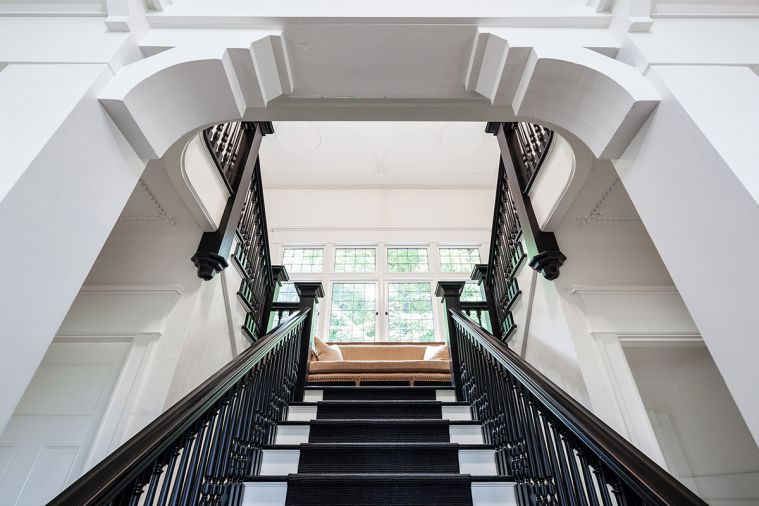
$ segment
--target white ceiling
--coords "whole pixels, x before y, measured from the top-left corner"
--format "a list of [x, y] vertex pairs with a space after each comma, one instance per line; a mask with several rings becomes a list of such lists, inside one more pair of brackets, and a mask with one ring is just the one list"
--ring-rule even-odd
[[484, 132], [485, 123], [479, 122], [279, 122], [274, 124], [275, 134], [265, 137], [261, 147], [260, 156], [266, 187], [294, 188], [325, 187], [371, 188], [392, 187], [420, 188], [465, 187], [494, 187], [497, 174], [499, 150], [495, 137]]

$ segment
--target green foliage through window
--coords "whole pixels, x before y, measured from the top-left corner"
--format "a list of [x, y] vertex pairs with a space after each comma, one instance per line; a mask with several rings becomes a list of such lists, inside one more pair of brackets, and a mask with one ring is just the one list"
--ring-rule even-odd
[[376, 311], [376, 285], [372, 283], [333, 283], [332, 288], [332, 305], [330, 314], [329, 341], [353, 342], [374, 341], [376, 337], [375, 315]]
[[387, 248], [387, 268], [388, 272], [428, 272], [429, 270], [427, 251], [426, 248]]
[[324, 250], [321, 248], [285, 248], [283, 256], [283, 265], [287, 268], [288, 272], [301, 273], [318, 273], [322, 272]]
[[467, 283], [464, 287], [460, 301], [471, 301], [476, 302], [485, 300], [480, 284], [471, 283]]
[[441, 268], [442, 272], [467, 273], [471, 271], [475, 264], [480, 263], [480, 256], [478, 248], [440, 248], [440, 254]]
[[376, 268], [376, 250], [373, 248], [336, 248], [335, 272], [375, 272]]
[[294, 283], [282, 283], [278, 289], [276, 299], [275, 297], [275, 302], [299, 302], [300, 299], [297, 293]]
[[430, 342], [435, 340], [431, 287], [429, 282], [391, 282], [388, 286], [388, 319], [389, 341], [405, 341]]

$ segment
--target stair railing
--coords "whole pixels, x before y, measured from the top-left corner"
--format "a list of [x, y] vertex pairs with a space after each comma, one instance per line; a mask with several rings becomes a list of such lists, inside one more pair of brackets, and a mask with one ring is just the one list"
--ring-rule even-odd
[[285, 419], [288, 406], [303, 388], [299, 363], [310, 340], [312, 310], [306, 305], [311, 301], [302, 301], [301, 309], [251, 346], [85, 474], [48, 504], [58, 506], [131, 505], [149, 506], [156, 505], [239, 504], [242, 498], [243, 478], [259, 473], [264, 445], [273, 443], [277, 421]]
[[502, 123], [492, 122], [487, 124], [486, 131], [496, 136], [501, 152], [496, 190], [496, 197], [487, 270], [484, 274], [486, 294], [492, 300], [491, 317], [493, 321], [495, 335], [505, 341], [516, 327], [513, 323], [510, 309], [520, 292], [516, 277], [525, 262], [549, 280], [556, 279], [566, 257], [560, 252], [554, 233], [542, 231], [538, 225], [529, 194], [529, 189], [545, 160], [555, 134], [544, 126], [528, 123]]
[[520, 505], [603, 506], [664, 505], [673, 506], [706, 505], [702, 500], [509, 348], [505, 344], [446, 301], [449, 315], [449, 339], [457, 353], [458, 373], [461, 382], [462, 400], [470, 403], [474, 419], [481, 421], [486, 442], [495, 446], [498, 474], [511, 476], [516, 482], [517, 499]]

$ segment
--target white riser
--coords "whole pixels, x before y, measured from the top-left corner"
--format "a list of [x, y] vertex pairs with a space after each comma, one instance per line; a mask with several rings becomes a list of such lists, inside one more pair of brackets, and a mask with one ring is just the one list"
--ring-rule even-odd
[[[473, 506], [517, 506], [514, 483], [489, 482], [475, 482], [471, 484]], [[283, 506], [286, 500], [287, 482], [249, 482], [244, 484], [244, 490], [242, 506]]]
[[[454, 390], [436, 390], [436, 400], [443, 402], [455, 402], [457, 401]], [[317, 402], [323, 400], [323, 390], [305, 390], [303, 402]]]
[[[464, 449], [459, 451], [459, 466], [461, 474], [469, 474], [479, 476], [497, 476], [494, 451], [489, 449]], [[299, 451], [290, 449], [271, 449], [264, 450], [260, 475], [265, 476], [280, 476], [298, 472]]]
[[[316, 419], [317, 415], [317, 406], [290, 406], [288, 412], [287, 421], [310, 421]], [[442, 419], [454, 421], [467, 421], [472, 419], [469, 406], [442, 406]]]
[[[277, 432], [275, 440], [275, 444], [299, 444], [308, 443], [310, 426], [306, 425], [282, 425], [277, 427]], [[485, 444], [480, 425], [451, 425], [449, 428], [450, 438], [450, 442], [462, 444]]]

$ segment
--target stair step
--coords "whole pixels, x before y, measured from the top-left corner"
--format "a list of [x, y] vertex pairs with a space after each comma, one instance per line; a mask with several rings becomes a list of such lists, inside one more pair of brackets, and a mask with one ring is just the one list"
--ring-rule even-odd
[[504, 477], [483, 477], [459, 474], [292, 474], [287, 476], [273, 477], [253, 477], [245, 481], [242, 506], [431, 506], [517, 506], [513, 482]]
[[359, 400], [434, 400], [446, 402], [456, 402], [455, 392], [452, 388], [418, 387], [373, 387], [338, 387], [322, 388], [310, 387], [305, 390], [304, 402]]
[[360, 401], [327, 401], [296, 403], [291, 404], [288, 410], [287, 421], [307, 421], [317, 419], [389, 419], [404, 418], [427, 419], [462, 420], [471, 420], [471, 412], [468, 404], [456, 402], [406, 400], [382, 401], [364, 400]]
[[480, 422], [474, 421], [423, 420], [414, 419], [368, 420], [316, 420], [292, 422], [282, 422], [278, 424], [275, 444], [330, 443], [405, 443], [421, 443], [426, 442], [472, 444], [484, 444]]
[[487, 476], [493, 476], [497, 474], [494, 448], [483, 445], [464, 445], [445, 443], [312, 443], [313, 444], [267, 446], [263, 451], [263, 457], [260, 475], [279, 475], [295, 473], [381, 473], [385, 472], [404, 473], [460, 473]]

